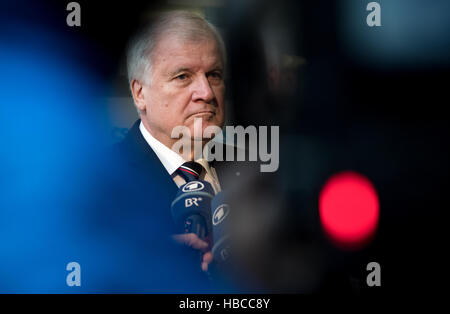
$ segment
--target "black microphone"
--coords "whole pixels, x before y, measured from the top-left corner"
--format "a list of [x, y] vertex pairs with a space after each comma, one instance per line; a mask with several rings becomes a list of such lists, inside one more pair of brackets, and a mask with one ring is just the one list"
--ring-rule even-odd
[[226, 262], [230, 256], [230, 242], [229, 221], [230, 207], [226, 201], [226, 192], [221, 191], [214, 197], [211, 203], [211, 219], [213, 235], [214, 239], [214, 243], [212, 251], [215, 261], [219, 264]]
[[211, 226], [209, 222], [211, 221], [211, 201], [214, 196], [214, 191], [212, 187], [208, 182], [199, 180], [197, 181], [192, 181], [181, 186], [174, 200], [171, 205], [171, 213], [177, 227], [182, 233], [194, 233], [201, 239], [205, 238], [211, 231]]

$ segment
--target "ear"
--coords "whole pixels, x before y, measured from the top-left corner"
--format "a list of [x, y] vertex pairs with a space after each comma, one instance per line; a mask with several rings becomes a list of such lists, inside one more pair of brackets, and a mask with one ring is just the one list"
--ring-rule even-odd
[[130, 85], [133, 98], [136, 105], [139, 110], [142, 111], [146, 110], [145, 96], [144, 93], [144, 87], [139, 81], [134, 79], [133, 81], [132, 79], [131, 85]]

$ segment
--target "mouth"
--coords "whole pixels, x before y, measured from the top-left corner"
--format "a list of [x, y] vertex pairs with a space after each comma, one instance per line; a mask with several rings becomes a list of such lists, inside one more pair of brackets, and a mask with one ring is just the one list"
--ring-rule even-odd
[[211, 110], [202, 110], [204, 111], [200, 111], [192, 114], [188, 117], [195, 117], [206, 116], [210, 116], [215, 115], [215, 112]]

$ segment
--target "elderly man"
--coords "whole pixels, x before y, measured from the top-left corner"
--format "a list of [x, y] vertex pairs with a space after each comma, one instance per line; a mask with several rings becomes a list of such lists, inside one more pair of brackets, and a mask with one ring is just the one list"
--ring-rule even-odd
[[[105, 239], [117, 239], [118, 247], [107, 251], [113, 255], [114, 265], [122, 269], [114, 275], [114, 281], [120, 283], [118, 291], [172, 292], [203, 292], [210, 283], [207, 276], [208, 268], [213, 259], [211, 252], [211, 239], [201, 239], [193, 233], [182, 234], [171, 217], [170, 207], [180, 186], [187, 182], [186, 172], [195, 173], [197, 178], [210, 183], [215, 193], [219, 192], [226, 180], [225, 163], [209, 163], [203, 158], [193, 160], [193, 154], [178, 153], [171, 149], [177, 140], [170, 135], [175, 127], [185, 127], [194, 135], [194, 122], [202, 124], [202, 131], [209, 126], [223, 127], [224, 121], [224, 83], [225, 53], [223, 41], [215, 28], [200, 16], [187, 12], [175, 11], [162, 14], [132, 40], [128, 48], [127, 62], [130, 88], [140, 118], [131, 128], [124, 140], [116, 145], [108, 155], [108, 160], [102, 161], [102, 172], [95, 175], [101, 182], [95, 193], [101, 202], [95, 204], [95, 230], [106, 232]], [[190, 143], [193, 147], [198, 140], [203, 146], [211, 139], [192, 136]], [[127, 261], [121, 260], [127, 255]], [[123, 273], [125, 267], [129, 273]]]
[[175, 143], [176, 139], [171, 138], [172, 129], [177, 126], [186, 126], [190, 128], [193, 135], [193, 123], [195, 118], [201, 118], [203, 122], [203, 129], [210, 125], [222, 127], [224, 122], [224, 94], [225, 90], [224, 79], [225, 55], [223, 42], [214, 27], [200, 17], [186, 12], [172, 12], [161, 16], [156, 25], [140, 34], [130, 46], [128, 57], [128, 71], [131, 90], [142, 121], [141, 131], [148, 133], [159, 142], [169, 148]]
[[[128, 72], [131, 91], [141, 119], [131, 131], [129, 136], [136, 138], [142, 136], [157, 156], [165, 169], [178, 186], [184, 184], [183, 177], [176, 171], [194, 156], [182, 156], [171, 150], [177, 139], [171, 137], [173, 129], [178, 126], [186, 126], [194, 135], [194, 120], [202, 123], [202, 133], [205, 128], [212, 125], [222, 127], [224, 122], [224, 96], [225, 90], [224, 77], [225, 55], [223, 42], [215, 28], [204, 19], [194, 14], [180, 11], [163, 14], [147, 29], [140, 33], [130, 45], [128, 53]], [[220, 189], [217, 175], [203, 158], [198, 164], [187, 163], [184, 167], [198, 167], [200, 177], [210, 182], [216, 191]], [[210, 245], [191, 233], [173, 237], [178, 241], [198, 249], [207, 250]], [[209, 251], [203, 258], [202, 269], [206, 272], [208, 263], [213, 259]], [[208, 139], [195, 139], [206, 143]], [[139, 132], [136, 130], [139, 123]]]

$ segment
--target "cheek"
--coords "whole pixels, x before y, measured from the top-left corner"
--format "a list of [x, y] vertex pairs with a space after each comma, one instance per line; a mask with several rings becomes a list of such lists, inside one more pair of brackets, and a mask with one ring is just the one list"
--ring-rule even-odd
[[158, 116], [164, 124], [170, 127], [174, 125], [183, 125], [184, 119], [186, 115], [187, 109], [191, 100], [191, 94], [189, 90], [185, 89], [181, 90], [177, 89], [162, 85], [164, 86], [154, 86], [153, 93], [154, 97], [150, 100], [153, 106], [153, 110], [154, 114]]
[[223, 85], [219, 85], [221, 86], [217, 86], [213, 87], [213, 91], [216, 98], [219, 103], [219, 105], [223, 105], [224, 98], [225, 92], [225, 86]]
[[185, 90], [173, 96], [173, 110], [179, 113], [180, 114], [185, 113], [188, 108], [190, 103], [191, 103], [192, 98], [192, 94], [190, 90]]
[[157, 110], [166, 115], [166, 119], [173, 119], [172, 115], [176, 113], [178, 100], [176, 94], [169, 90], [164, 86], [155, 86], [156, 89], [153, 95], [156, 96], [151, 100], [157, 108]]
[[191, 101], [191, 96], [187, 91], [182, 93], [177, 93], [170, 95], [164, 104], [164, 109], [166, 113], [165, 121], [170, 121], [172, 125], [184, 125], [185, 119], [189, 111], [189, 105]]
[[219, 88], [218, 88], [216, 95], [216, 97], [220, 111], [222, 114], [223, 116], [224, 112], [224, 108], [225, 104], [224, 105], [225, 99], [224, 101], [225, 95], [225, 88], [223, 87]]

